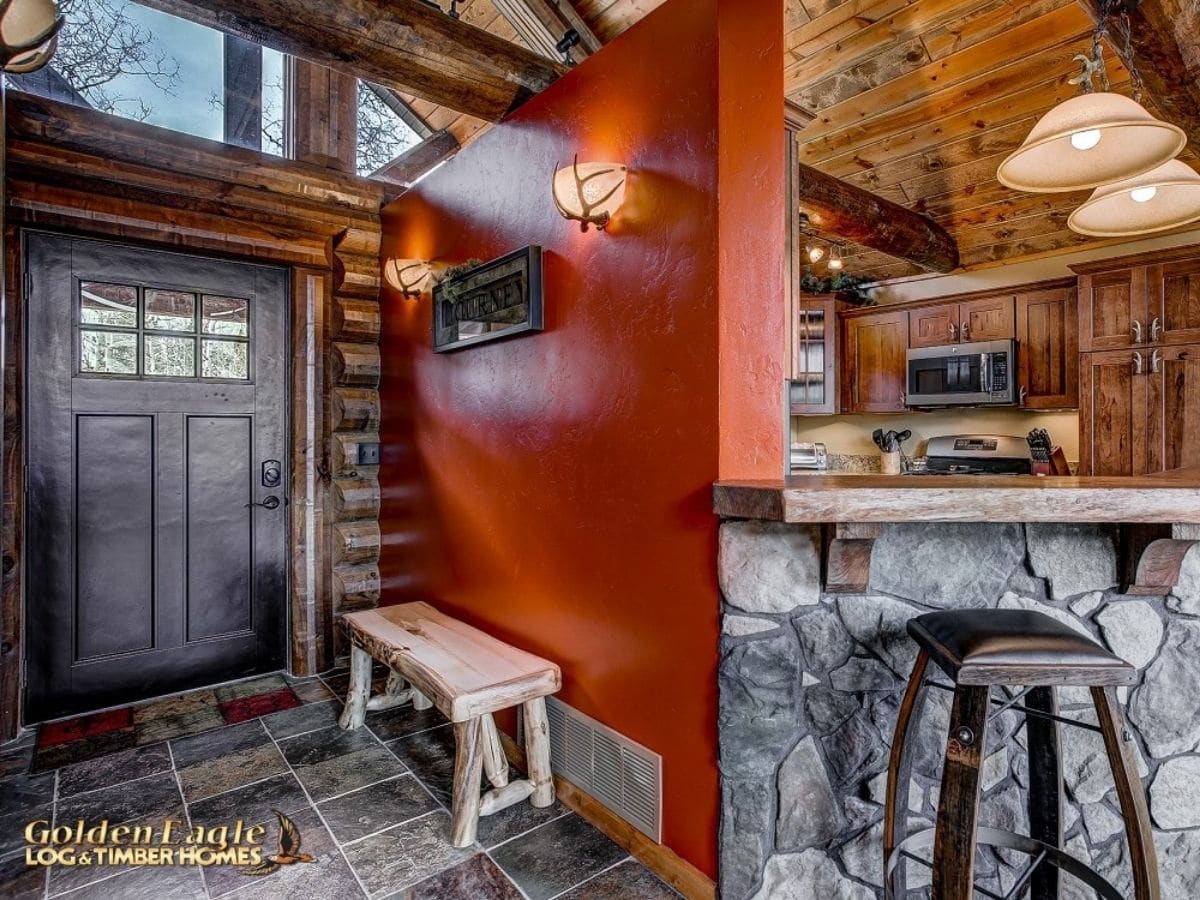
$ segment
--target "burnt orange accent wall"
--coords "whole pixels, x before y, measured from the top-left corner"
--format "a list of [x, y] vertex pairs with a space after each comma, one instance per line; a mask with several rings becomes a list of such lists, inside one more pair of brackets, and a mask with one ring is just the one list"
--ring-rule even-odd
[[779, 478], [784, 472], [783, 388], [786, 353], [785, 252], [786, 215], [785, 142], [782, 122], [784, 101], [784, 61], [780, 3], [755, 1], [718, 3], [719, 79], [719, 123], [720, 367], [719, 466], [721, 478]]
[[[718, 0], [671, 0], [488, 133], [384, 210], [384, 256], [458, 263], [540, 243], [545, 252], [546, 332], [445, 355], [430, 351], [431, 302], [385, 293], [383, 351], [382, 579], [384, 604], [424, 596], [490, 632], [559, 662], [564, 672], [563, 700], [651, 748], [664, 757], [664, 843], [710, 876], [715, 875], [718, 798], [716, 711], [719, 601], [716, 574], [716, 521], [711, 512], [711, 485], [721, 467], [722, 347], [722, 215], [747, 215], [754, 203], [720, 203]], [[627, 201], [606, 233], [587, 232], [557, 216], [550, 193], [551, 172], [578, 152], [581, 160], [621, 161], [630, 167]], [[772, 121], [770, 146], [753, 149], [752, 127], [742, 141], [770, 208], [783, 186], [768, 185], [782, 133], [782, 61], [778, 96], [741, 108]], [[769, 244], [750, 272], [783, 266], [783, 233], [761, 223], [729, 229], [736, 239]], [[728, 390], [767, 389], [773, 427], [782, 434], [780, 384], [761, 385], [767, 351], [754, 349], [754, 375], [731, 380]], [[768, 44], [782, 33], [781, 0], [720, 0], [760, 19]], [[782, 312], [737, 335], [739, 340], [782, 346]], [[781, 303], [774, 283], [738, 298], [765, 308]], [[755, 431], [745, 443], [751, 458], [764, 454], [760, 423], [745, 415]], [[776, 317], [781, 332], [764, 338]], [[767, 64], [751, 55], [747, 67]]]

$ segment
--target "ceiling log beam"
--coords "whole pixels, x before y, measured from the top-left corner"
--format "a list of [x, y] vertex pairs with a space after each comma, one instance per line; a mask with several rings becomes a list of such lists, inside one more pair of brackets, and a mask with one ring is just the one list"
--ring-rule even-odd
[[[1122, 8], [1128, 14], [1130, 59], [1125, 58], [1126, 37], [1124, 23], [1118, 15], [1109, 20], [1110, 43], [1126, 65], [1140, 73], [1146, 91], [1162, 116], [1183, 129], [1195, 149], [1200, 148], [1200, 6], [1191, 0], [1127, 0]], [[1104, 0], [1078, 0], [1097, 24], [1103, 19]]]
[[812, 226], [817, 230], [913, 263], [927, 271], [943, 273], [953, 270], [959, 263], [959, 252], [955, 241], [947, 231], [930, 218], [803, 164], [797, 164], [795, 172], [799, 209], [808, 215]]
[[494, 123], [551, 84], [566, 68], [498, 36], [452, 18], [418, 0], [344, 0], [316, 3], [299, 0], [139, 0], [142, 4], [367, 80]]

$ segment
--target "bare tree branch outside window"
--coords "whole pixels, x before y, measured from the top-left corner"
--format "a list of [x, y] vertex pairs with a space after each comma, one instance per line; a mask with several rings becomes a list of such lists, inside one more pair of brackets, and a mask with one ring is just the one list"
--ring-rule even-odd
[[129, 15], [130, 0], [60, 0], [60, 7], [67, 23], [60, 34], [59, 43], [52, 65], [90, 105], [100, 110], [143, 121], [152, 114], [153, 108], [144, 98], [125, 96], [111, 89], [111, 83], [123, 75], [143, 78], [166, 94], [172, 95], [179, 82], [180, 63], [157, 42], [152, 31], [133, 20]]

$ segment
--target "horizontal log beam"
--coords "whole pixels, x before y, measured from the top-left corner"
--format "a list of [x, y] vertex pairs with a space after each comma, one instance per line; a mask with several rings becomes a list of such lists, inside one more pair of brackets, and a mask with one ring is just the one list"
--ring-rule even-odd
[[[1126, 53], [1126, 31], [1124, 19], [1115, 15], [1109, 22], [1110, 42], [1126, 66], [1140, 75], [1146, 90], [1161, 115], [1183, 129], [1196, 150], [1200, 145], [1200, 6], [1193, 0], [1129, 0], [1121, 7], [1128, 17], [1130, 53]], [[1078, 0], [1097, 24], [1103, 19], [1104, 0]]]
[[457, 137], [449, 131], [443, 130], [435, 133], [405, 151], [385, 166], [373, 174], [371, 178], [405, 189], [436, 166], [457, 153], [460, 147]]
[[959, 255], [955, 240], [939, 225], [927, 217], [803, 164], [798, 164], [796, 177], [800, 211], [807, 213], [813, 226], [818, 230], [911, 262], [928, 271], [949, 272], [959, 265]]
[[315, 3], [304, 0], [139, 0], [143, 5], [188, 19], [287, 53], [494, 123], [553, 82], [565, 68], [505, 39], [448, 16], [418, 0], [343, 0]]

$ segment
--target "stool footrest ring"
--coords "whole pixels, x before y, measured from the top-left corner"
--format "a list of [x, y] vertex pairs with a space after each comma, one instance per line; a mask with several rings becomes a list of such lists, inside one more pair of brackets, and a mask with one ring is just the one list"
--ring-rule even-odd
[[[1102, 900], [1125, 900], [1122, 894], [1108, 881], [1089, 866], [1060, 849], [1025, 835], [998, 829], [979, 827], [977, 831], [977, 844], [1012, 850], [1035, 858], [1033, 867], [1043, 860], [1090, 886]], [[931, 863], [913, 855], [920, 851], [931, 851], [934, 845], [935, 828], [927, 828], [910, 835], [895, 847], [888, 859], [885, 871], [885, 893], [889, 900], [893, 897], [891, 880], [894, 870], [902, 857], [914, 858], [929, 868]], [[1019, 878], [1015, 887], [1019, 890], [1026, 882], [1027, 878]], [[985, 891], [990, 896], [998, 896]]]

